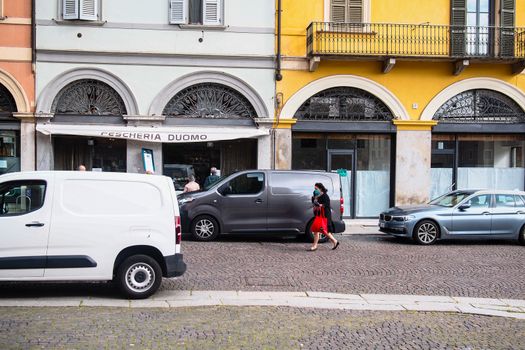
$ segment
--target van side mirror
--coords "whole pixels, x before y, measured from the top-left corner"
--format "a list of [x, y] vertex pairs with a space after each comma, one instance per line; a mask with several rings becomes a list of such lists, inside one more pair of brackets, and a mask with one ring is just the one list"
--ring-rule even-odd
[[465, 203], [461, 205], [457, 208], [461, 211], [463, 211], [467, 209], [471, 208], [471, 204], [469, 203]]

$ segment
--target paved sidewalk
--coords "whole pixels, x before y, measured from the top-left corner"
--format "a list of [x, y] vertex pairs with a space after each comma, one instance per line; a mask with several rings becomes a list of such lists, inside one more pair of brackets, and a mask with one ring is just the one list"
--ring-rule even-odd
[[380, 234], [384, 235], [384, 233], [380, 232], [378, 226], [378, 219], [345, 219], [345, 231], [341, 234], [346, 235], [353, 235], [360, 234], [358, 235]]
[[283, 306], [301, 308], [372, 311], [409, 311], [446, 312], [505, 317], [525, 320], [525, 300], [456, 297], [442, 296], [407, 295], [363, 294], [350, 294], [315, 292], [262, 292], [240, 291], [166, 291], [159, 292], [149, 299], [145, 300], [123, 300], [107, 298], [89, 298], [77, 297], [25, 299], [21, 298], [8, 298], [0, 299], [0, 307], [59, 307], [63, 306], [78, 307], [109, 307], [132, 308], [162, 308], [208, 306]]

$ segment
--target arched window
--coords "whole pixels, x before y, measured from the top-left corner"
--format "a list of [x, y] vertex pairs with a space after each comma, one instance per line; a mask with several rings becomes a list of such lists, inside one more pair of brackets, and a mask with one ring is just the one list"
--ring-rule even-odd
[[301, 120], [315, 120], [322, 121], [326, 120], [349, 121], [389, 121], [393, 119], [393, 114], [381, 100], [367, 91], [351, 87], [336, 87], [322, 91], [311, 97], [305, 102], [301, 106], [295, 114], [295, 118]]
[[468, 90], [456, 95], [442, 105], [432, 119], [448, 123], [525, 123], [525, 113], [521, 107], [513, 100], [509, 97], [497, 91], [482, 89]]
[[7, 89], [6, 87], [0, 84], [0, 116], [11, 116], [12, 113], [17, 111], [16, 103], [12, 95]]
[[73, 82], [64, 87], [57, 95], [54, 100], [51, 108], [51, 112], [57, 114], [71, 114], [105, 116], [118, 116], [127, 114], [125, 105], [120, 95], [115, 90], [105, 83], [94, 79], [82, 79]]
[[164, 115], [170, 117], [203, 118], [230, 119], [257, 118], [257, 115], [253, 107], [247, 99], [237, 91], [227, 86], [215, 83], [202, 83], [193, 85], [182, 90], [173, 97], [166, 105], [162, 113]]

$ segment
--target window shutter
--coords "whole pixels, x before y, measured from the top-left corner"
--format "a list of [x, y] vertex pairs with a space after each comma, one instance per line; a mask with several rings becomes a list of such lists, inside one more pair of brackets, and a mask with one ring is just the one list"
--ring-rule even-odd
[[501, 0], [500, 24], [502, 28], [501, 31], [501, 43], [500, 52], [501, 56], [511, 57], [514, 56], [514, 42], [515, 0]]
[[170, 12], [169, 16], [171, 25], [172, 24], [183, 24], [187, 23], [187, 0], [170, 0]]
[[63, 6], [62, 10], [63, 14], [63, 19], [79, 19], [79, 7], [78, 9], [79, 1], [77, 0], [63, 0]]
[[80, 0], [80, 14], [79, 18], [82, 20], [97, 20], [98, 18], [98, 0]]
[[203, 15], [203, 24], [208, 25], [221, 25], [221, 0], [204, 0]]
[[346, 0], [331, 0], [331, 10], [330, 14], [332, 23], [333, 22], [340, 23], [344, 23], [346, 20], [346, 11], [347, 9]]
[[362, 23], [363, 21], [363, 0], [349, 0], [348, 17], [348, 22], [357, 23]]
[[466, 50], [466, 35], [465, 37], [466, 29], [466, 0], [451, 0], [451, 36], [450, 40], [451, 50], [451, 56], [459, 56], [461, 57], [465, 56]]

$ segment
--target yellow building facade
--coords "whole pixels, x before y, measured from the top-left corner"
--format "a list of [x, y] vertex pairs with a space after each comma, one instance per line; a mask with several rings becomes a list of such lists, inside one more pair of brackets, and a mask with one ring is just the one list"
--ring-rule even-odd
[[277, 21], [279, 72], [276, 85], [276, 168], [339, 171], [342, 175], [346, 217], [357, 218], [374, 217], [389, 206], [422, 203], [451, 189], [480, 188], [525, 189], [525, 28], [525, 0], [416, 0], [412, 1], [394, 0], [282, 0], [280, 16]]

